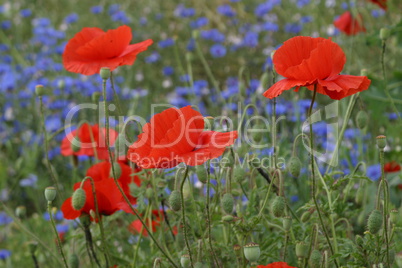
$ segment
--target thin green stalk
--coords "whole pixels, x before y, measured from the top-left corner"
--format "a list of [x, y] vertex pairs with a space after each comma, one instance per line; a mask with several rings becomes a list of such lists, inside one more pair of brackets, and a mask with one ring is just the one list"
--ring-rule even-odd
[[[140, 233], [138, 239], [138, 240], [134, 254], [134, 256], [132, 266], [134, 268], [136, 263], [137, 263], [137, 258], [140, 246], [140, 244], [143, 234], [144, 226], [141, 226]], [[151, 205], [149, 205], [145, 213], [145, 217], [146, 219], [148, 215], [151, 207]]]
[[53, 230], [54, 230], [56, 238], [57, 238], [57, 246], [61, 255], [63, 262], [65, 268], [68, 268], [68, 266], [64, 253], [59, 235], [57, 231], [53, 216], [52, 214], [51, 207], [52, 202], [50, 201], [49, 200], [47, 204], [47, 208], [49, 215], [49, 216]]
[[40, 106], [40, 111], [42, 122], [42, 127], [44, 135], [45, 155], [45, 161], [48, 171], [53, 182], [56, 188], [57, 192], [62, 194], [61, 189], [59, 186], [58, 180], [57, 179], [53, 171], [50, 161], [48, 153], [49, 151], [49, 147], [47, 133], [45, 123], [44, 107], [43, 103], [42, 96], [39, 96]]
[[193, 261], [191, 250], [188, 239], [187, 229], [186, 216], [185, 211], [183, 190], [184, 184], [186, 180], [188, 173], [188, 166], [186, 166], [184, 173], [184, 175], [180, 185], [181, 202], [182, 218], [183, 229], [184, 237], [185, 242], [189, 257], [190, 257], [190, 266], [194, 268]]
[[262, 215], [267, 203], [268, 203], [269, 195], [271, 191], [272, 185], [275, 179], [277, 174], [279, 174], [280, 171], [278, 170], [276, 170], [273, 177], [272, 178], [270, 183], [268, 187], [268, 188], [264, 201], [263, 205], [260, 210], [258, 214], [258, 218], [261, 219]]
[[[148, 233], [150, 238], [151, 238], [162, 254], [166, 257], [173, 267], [179, 268], [172, 259], [163, 249], [154, 236], [142, 218], [139, 214], [133, 207], [130, 201], [120, 185], [116, 176], [116, 172], [113, 164], [111, 166], [113, 178], [115, 183], [123, 197], [126, 203], [129, 205], [130, 209], [133, 213], [140, 221]], [[103, 82], [103, 91], [104, 105], [106, 121], [106, 136], [105, 138], [109, 156], [110, 162], [113, 163], [113, 156], [111, 150], [110, 151], [109, 136], [109, 114], [107, 109], [106, 88], [106, 79], [104, 79]]]
[[389, 198], [387, 188], [388, 188], [388, 184], [385, 176], [384, 167], [384, 149], [380, 149], [380, 155], [381, 173], [381, 177], [383, 192], [384, 205], [383, 206], [383, 214], [384, 230], [384, 234], [386, 246], [386, 252], [387, 266], [390, 267], [389, 250], [389, 246], [388, 227], [388, 223], [387, 219], [388, 211], [388, 202]]
[[[311, 152], [310, 154], [311, 158], [312, 180], [312, 197], [318, 214], [322, 229], [323, 229], [326, 239], [332, 255], [334, 254], [334, 251], [327, 231], [324, 223], [323, 220], [319, 206], [316, 197], [316, 182], [315, 167], [314, 162], [315, 164], [314, 155], [314, 150], [313, 133], [311, 116], [312, 114], [312, 110], [317, 92], [317, 86], [315, 83], [314, 90], [312, 99], [308, 112], [309, 125], [310, 135], [310, 148]], [[338, 265], [337, 259], [335, 259], [335, 263], [336, 267], [340, 267]]]

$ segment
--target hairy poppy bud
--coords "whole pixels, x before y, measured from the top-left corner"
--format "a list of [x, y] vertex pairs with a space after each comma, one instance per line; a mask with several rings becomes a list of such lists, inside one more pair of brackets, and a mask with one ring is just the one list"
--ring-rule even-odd
[[253, 263], [257, 261], [259, 259], [260, 255], [260, 248], [258, 244], [251, 242], [244, 246], [244, 255], [247, 260], [251, 263]]
[[111, 71], [110, 68], [106, 67], [102, 67], [100, 70], [100, 75], [103, 80], [105, 80], [109, 79], [111, 75]]
[[383, 222], [383, 218], [382, 213], [378, 210], [373, 210], [368, 219], [367, 227], [369, 232], [373, 234], [375, 234], [381, 229]]
[[71, 148], [73, 152], [78, 152], [81, 148], [81, 143], [79, 138], [78, 136], [74, 138], [71, 143]]
[[[112, 163], [113, 167], [111, 165], [110, 172], [109, 176], [112, 178], [119, 179], [121, 175], [122, 171], [120, 164], [118, 162], [114, 162]], [[114, 170], [114, 175], [113, 173]]]
[[288, 168], [291, 175], [295, 177], [299, 177], [301, 168], [301, 162], [299, 158], [295, 156], [292, 156], [289, 161], [288, 164]]
[[69, 262], [69, 267], [74, 268], [79, 268], [79, 259], [77, 255], [78, 254], [72, 253], [69, 257], [68, 264]]
[[237, 166], [236, 168], [235, 166], [234, 173], [234, 177], [235, 181], [239, 182], [239, 183], [243, 181], [245, 177], [246, 173], [246, 171], [241, 167]]
[[26, 215], [26, 207], [24, 206], [18, 206], [15, 211], [16, 216], [21, 219], [22, 217], [23, 219]]
[[232, 222], [234, 218], [232, 215], [226, 215], [222, 217], [222, 221], [227, 222]]
[[289, 216], [285, 216], [282, 221], [284, 230], [287, 232], [290, 230], [292, 223], [292, 218]]
[[206, 168], [202, 165], [200, 165], [196, 167], [196, 174], [198, 178], [198, 180], [204, 184], [208, 182], [207, 181], [208, 176]]
[[284, 198], [285, 197], [280, 196], [276, 196], [273, 202], [271, 207], [271, 211], [274, 216], [280, 218], [278, 217], [283, 217], [285, 212], [286, 206], [286, 202]]
[[359, 129], [363, 129], [367, 126], [368, 120], [369, 119], [368, 116], [367, 112], [363, 111], [365, 110], [360, 110], [357, 114], [355, 119], [356, 121], [356, 125]]
[[296, 245], [295, 252], [296, 250], [296, 256], [299, 258], [303, 258], [303, 259], [308, 257], [309, 246], [304, 242], [302, 240], [300, 243], [299, 241]]
[[45, 197], [48, 202], [52, 202], [55, 199], [56, 195], [57, 192], [55, 187], [51, 186], [45, 189]]
[[380, 39], [384, 41], [388, 39], [390, 37], [391, 33], [390, 29], [388, 28], [384, 28], [386, 27], [380, 29]]
[[398, 210], [396, 209], [392, 209], [390, 212], [390, 219], [391, 223], [396, 225], [398, 223], [399, 215]]
[[380, 135], [376, 137], [377, 145], [380, 150], [385, 148], [386, 146], [386, 136], [382, 135]]
[[35, 88], [35, 94], [40, 97], [45, 95], [46, 94], [46, 90], [43, 85], [36, 85]]
[[221, 204], [223, 209], [225, 213], [230, 214], [233, 212], [234, 203], [234, 199], [231, 193], [225, 193], [222, 198], [221, 200]]
[[81, 188], [79, 188], [75, 190], [72, 196], [72, 206], [76, 211], [81, 210], [84, 206], [86, 202], [86, 192]]
[[310, 218], [312, 214], [312, 212], [310, 211], [306, 211], [302, 214], [301, 219], [301, 221], [304, 223], [306, 223]]
[[151, 199], [153, 196], [154, 192], [152, 188], [150, 187], [148, 187], [145, 192], [145, 197], [149, 199]]
[[179, 211], [181, 208], [181, 195], [180, 191], [176, 190], [173, 190], [170, 195], [169, 198], [169, 202], [171, 209], [175, 211]]
[[189, 268], [191, 263], [190, 258], [191, 257], [187, 254], [183, 254], [181, 257], [180, 262], [183, 268]]
[[322, 254], [316, 249], [312, 251], [310, 258], [310, 267], [315, 268], [320, 268], [321, 266], [322, 258]]

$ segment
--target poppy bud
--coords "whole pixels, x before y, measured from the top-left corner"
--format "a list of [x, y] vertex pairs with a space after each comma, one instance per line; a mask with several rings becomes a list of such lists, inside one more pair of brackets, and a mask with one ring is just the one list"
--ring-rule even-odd
[[46, 90], [43, 85], [36, 85], [35, 87], [35, 91], [36, 95], [40, 97], [45, 95], [46, 94]]
[[273, 202], [271, 207], [271, 211], [274, 216], [280, 218], [278, 217], [283, 217], [285, 212], [286, 206], [286, 202], [284, 198], [285, 197], [280, 196], [276, 196], [276, 197]]
[[109, 79], [111, 75], [111, 71], [110, 68], [106, 67], [102, 67], [100, 70], [100, 75], [103, 80], [105, 80]]
[[196, 167], [196, 174], [198, 178], [198, 180], [204, 184], [208, 182], [207, 181], [208, 176], [207, 171], [204, 166], [200, 165]]
[[288, 168], [291, 175], [295, 177], [299, 177], [301, 168], [301, 163], [300, 159], [296, 156], [292, 156], [289, 161], [288, 164]]
[[390, 37], [391, 33], [390, 29], [388, 28], [384, 28], [386, 27], [380, 29], [380, 39], [384, 41], [388, 39]]
[[[109, 176], [112, 178], [119, 179], [121, 175], [122, 171], [120, 164], [117, 162], [113, 162], [113, 167], [110, 168], [110, 172]], [[114, 171], [114, 175], [116, 176], [113, 176], [113, 169]]]
[[26, 215], [26, 207], [24, 206], [18, 206], [16, 209], [15, 213], [17, 217], [21, 219], [25, 217]]
[[390, 219], [391, 223], [396, 225], [398, 223], [399, 215], [398, 210], [396, 209], [392, 209], [390, 212]]
[[180, 262], [183, 268], [189, 268], [191, 263], [190, 258], [191, 257], [187, 254], [183, 254], [181, 257]]
[[77, 254], [74, 253], [69, 256], [68, 264], [69, 262], [69, 267], [74, 268], [79, 268], [79, 259], [77, 255]]
[[152, 188], [150, 187], [148, 187], [145, 192], [145, 195], [147, 199], [151, 199], [153, 196], [154, 192]]
[[56, 188], [52, 186], [45, 188], [45, 197], [48, 202], [49, 203], [50, 203], [55, 199], [56, 195]]
[[260, 248], [258, 244], [251, 242], [244, 246], [244, 255], [247, 260], [251, 263], [253, 263], [257, 261], [259, 259], [260, 255]]
[[97, 91], [95, 92], [91, 95], [91, 98], [93, 103], [98, 103], [100, 99], [101, 95], [101, 93]]
[[190, 199], [191, 197], [191, 188], [190, 183], [187, 182], [189, 181], [186, 181], [183, 186], [183, 190], [182, 191], [183, 195], [183, 199], [186, 201]]
[[81, 143], [79, 137], [77, 137], [79, 136], [75, 137], [71, 143], [71, 148], [73, 152], [77, 152], [82, 148], [80, 147]]
[[304, 242], [302, 240], [300, 243], [299, 241], [296, 245], [295, 252], [296, 250], [296, 256], [299, 258], [303, 258], [303, 259], [308, 257], [309, 246]]
[[221, 200], [221, 204], [223, 209], [225, 213], [230, 214], [233, 212], [234, 203], [234, 199], [231, 193], [225, 193], [222, 198]]
[[361, 247], [363, 247], [364, 243], [364, 238], [362, 236], [358, 235], [356, 235], [355, 240], [356, 244]]
[[175, 211], [179, 211], [181, 208], [181, 195], [180, 191], [176, 190], [173, 190], [170, 195], [169, 198], [169, 202], [171, 209]]
[[232, 222], [234, 218], [232, 215], [226, 215], [222, 217], [222, 221], [227, 222]]
[[368, 114], [363, 110], [361, 110], [357, 113], [356, 118], [356, 125], [359, 129], [363, 129], [367, 126], [368, 120]]
[[75, 208], [73, 209], [78, 211], [81, 210], [83, 208], [86, 202], [86, 192], [81, 188], [79, 188], [75, 190], [72, 196], [72, 207]]
[[246, 173], [246, 172], [242, 167], [238, 166], [236, 168], [235, 166], [234, 173], [234, 177], [235, 181], [236, 181], [240, 183], [242, 182], [245, 177]]
[[322, 258], [322, 254], [316, 249], [312, 251], [310, 258], [310, 267], [315, 268], [320, 268], [321, 266]]
[[34, 255], [35, 253], [37, 248], [38, 242], [34, 241], [30, 241], [28, 244], [28, 248], [31, 255]]
[[289, 216], [285, 216], [282, 221], [284, 230], [287, 232], [290, 230], [292, 223], [292, 218]]
[[369, 232], [373, 234], [375, 234], [381, 229], [383, 222], [383, 218], [382, 213], [378, 210], [373, 210], [368, 219], [367, 227]]
[[377, 145], [380, 150], [384, 149], [386, 146], [386, 136], [382, 135], [380, 135], [376, 137]]
[[312, 214], [313, 213], [309, 211], [305, 211], [302, 215], [301, 217], [301, 221], [304, 223], [306, 223], [310, 218]]

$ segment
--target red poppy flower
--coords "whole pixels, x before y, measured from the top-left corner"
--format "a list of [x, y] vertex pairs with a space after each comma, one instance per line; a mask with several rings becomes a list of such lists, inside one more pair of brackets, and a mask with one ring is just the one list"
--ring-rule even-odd
[[[61, 154], [65, 156], [74, 155], [78, 156], [80, 155], [95, 156], [94, 149], [95, 147], [96, 149], [98, 159], [104, 160], [109, 158], [108, 151], [106, 144], [105, 138], [106, 134], [106, 128], [99, 128], [99, 125], [96, 124], [92, 126], [86, 123], [83, 123], [78, 130], [74, 130], [68, 134], [62, 141], [61, 146]], [[109, 129], [109, 142], [112, 147], [119, 133], [112, 129]], [[79, 150], [74, 153], [72, 146], [72, 142], [76, 139], [75, 143], [79, 143]]]
[[91, 28], [85, 27], [78, 33], [67, 43], [63, 56], [63, 65], [68, 71], [87, 75], [92, 75], [98, 73], [102, 67], [109, 67], [111, 71], [122, 65], [132, 65], [136, 58], [137, 54], [146, 50], [153, 42], [151, 39], [146, 40], [142, 42], [130, 45], [130, 42], [132, 38], [132, 32], [130, 27], [124, 25], [115, 29], [105, 32], [101, 29], [95, 27]]
[[[113, 179], [110, 178], [110, 172], [111, 164], [108, 162], [101, 162], [89, 168], [86, 175], [92, 177], [94, 181], [95, 188], [98, 205], [98, 210], [100, 215], [110, 215], [119, 210], [123, 210], [131, 214], [132, 212], [115, 183]], [[83, 188], [86, 194], [86, 201], [84, 207], [80, 210], [75, 210], [72, 206], [72, 197], [66, 199], [61, 208], [65, 219], [74, 219], [78, 217], [83, 213], [90, 214], [90, 210], [95, 211], [95, 204], [90, 181], [86, 180], [83, 186]], [[135, 183], [140, 186], [140, 179], [136, 176], [131, 176], [132, 170], [129, 166], [123, 163], [119, 163], [121, 171], [121, 174], [118, 181], [125, 193], [126, 193], [132, 204], [135, 204], [136, 199], [129, 194], [129, 183]], [[80, 182], [74, 184], [74, 190], [78, 189], [82, 183]]]
[[[152, 220], [150, 224], [149, 223], [148, 219], [144, 219], [148, 225], [149, 229], [153, 230], [152, 231], [152, 232], [156, 232], [158, 226], [159, 227], [160, 226], [164, 219], [162, 210], [153, 210], [152, 213]], [[135, 234], [140, 234], [142, 228], [142, 236], [147, 237], [148, 233], [143, 226], [140, 220], [137, 219], [132, 222], [128, 227], [131, 232]], [[175, 226], [173, 229], [173, 234], [177, 236], [177, 229]]]
[[384, 10], [387, 10], [387, 5], [386, 0], [370, 0], [371, 2], [377, 5]]
[[361, 24], [362, 22], [362, 17], [359, 13], [359, 18], [354, 18], [350, 12], [346, 11], [335, 20], [334, 23], [335, 27], [337, 28], [341, 31], [348, 35], [354, 35], [360, 32], [364, 32], [366, 31], [365, 27]]
[[223, 133], [212, 131], [204, 131], [204, 118], [199, 112], [191, 108], [190, 105], [180, 109], [174, 108], [170, 108], [158, 114], [154, 115], [149, 122], [142, 129], [143, 133], [138, 136], [138, 140], [130, 146], [127, 155], [129, 160], [133, 161], [143, 168], [170, 168], [175, 166], [182, 162], [192, 166], [203, 164], [208, 160], [222, 155], [226, 147], [232, 145], [238, 136], [237, 131]]
[[401, 169], [400, 165], [395, 161], [390, 161], [392, 162], [385, 163], [384, 168], [384, 172], [389, 173], [395, 172], [399, 172]]
[[338, 100], [356, 93], [367, 89], [371, 82], [367, 77], [363, 76], [339, 75], [346, 61], [346, 57], [341, 48], [329, 39], [298, 36], [285, 41], [283, 45], [274, 53], [273, 60], [277, 73], [285, 77], [285, 79], [279, 81], [264, 92], [264, 96], [271, 99], [278, 96], [284, 91], [296, 87], [296, 91], [303, 86], [307, 87], [309, 90], [313, 90], [315, 85], [317, 85], [317, 92], [328, 96], [332, 99]]
[[285, 262], [276, 262], [266, 265], [258, 265], [257, 268], [296, 268], [298, 267], [294, 267], [289, 265]]

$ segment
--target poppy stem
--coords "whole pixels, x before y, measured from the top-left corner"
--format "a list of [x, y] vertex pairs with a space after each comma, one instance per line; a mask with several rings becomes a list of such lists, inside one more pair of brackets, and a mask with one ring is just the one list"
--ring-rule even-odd
[[57, 230], [56, 227], [51, 209], [51, 206], [52, 202], [50, 201], [48, 201], [47, 208], [49, 216], [51, 223], [52, 226], [56, 236], [57, 242], [56, 240], [57, 246], [58, 248], [63, 261], [64, 267], [68, 268], [68, 266], [64, 253], [59, 235]]
[[[193, 260], [191, 252], [191, 249], [189, 244], [187, 230], [186, 215], [185, 211], [183, 190], [184, 184], [186, 180], [188, 173], [189, 170], [187, 165], [186, 165], [183, 178], [180, 185], [181, 202], [182, 220], [183, 229], [184, 237], [185, 242], [189, 257], [190, 257], [190, 266], [193, 267], [194, 267]], [[180, 168], [178, 171], [179, 172]]]
[[[312, 197], [318, 214], [321, 226], [323, 230], [330, 250], [332, 255], [333, 255], [338, 252], [335, 252], [334, 254], [334, 250], [331, 243], [327, 230], [323, 221], [323, 219], [316, 197], [316, 178], [315, 171], [314, 148], [312, 122], [311, 116], [313, 107], [317, 92], [317, 84], [314, 85], [314, 90], [312, 100], [308, 111], [308, 115], [310, 135], [310, 148], [311, 152], [310, 155], [311, 159], [312, 185]], [[336, 267], [339, 267], [337, 259], [335, 258], [334, 262], [335, 262]], [[332, 219], [334, 218], [330, 217], [331, 223], [332, 226], [334, 224]], [[336, 237], [334, 235], [334, 241], [336, 241]]]
[[152, 233], [152, 230], [150, 230], [142, 218], [139, 214], [133, 207], [127, 196], [124, 192], [118, 181], [116, 174], [115, 168], [113, 164], [113, 156], [110, 148], [109, 139], [109, 113], [107, 107], [106, 83], [107, 79], [103, 79], [103, 88], [102, 92], [103, 92], [104, 103], [105, 117], [106, 117], [105, 121], [106, 135], [105, 139], [108, 152], [111, 164], [111, 168], [114, 181], [125, 201], [128, 205], [130, 209], [133, 213], [140, 221], [146, 230], [153, 241], [160, 251], [168, 260], [174, 267], [179, 268], [174, 262], [170, 256], [165, 252]]
[[[386, 253], [387, 267], [390, 267], [389, 250], [389, 246], [388, 225], [388, 200], [389, 202], [388, 184], [387, 180], [385, 176], [384, 167], [384, 149], [380, 148], [379, 153], [380, 157], [381, 171], [381, 181], [380, 185], [383, 189], [383, 201], [384, 199], [383, 210], [384, 234], [386, 246]], [[380, 198], [380, 194], [378, 194], [378, 201]]]

